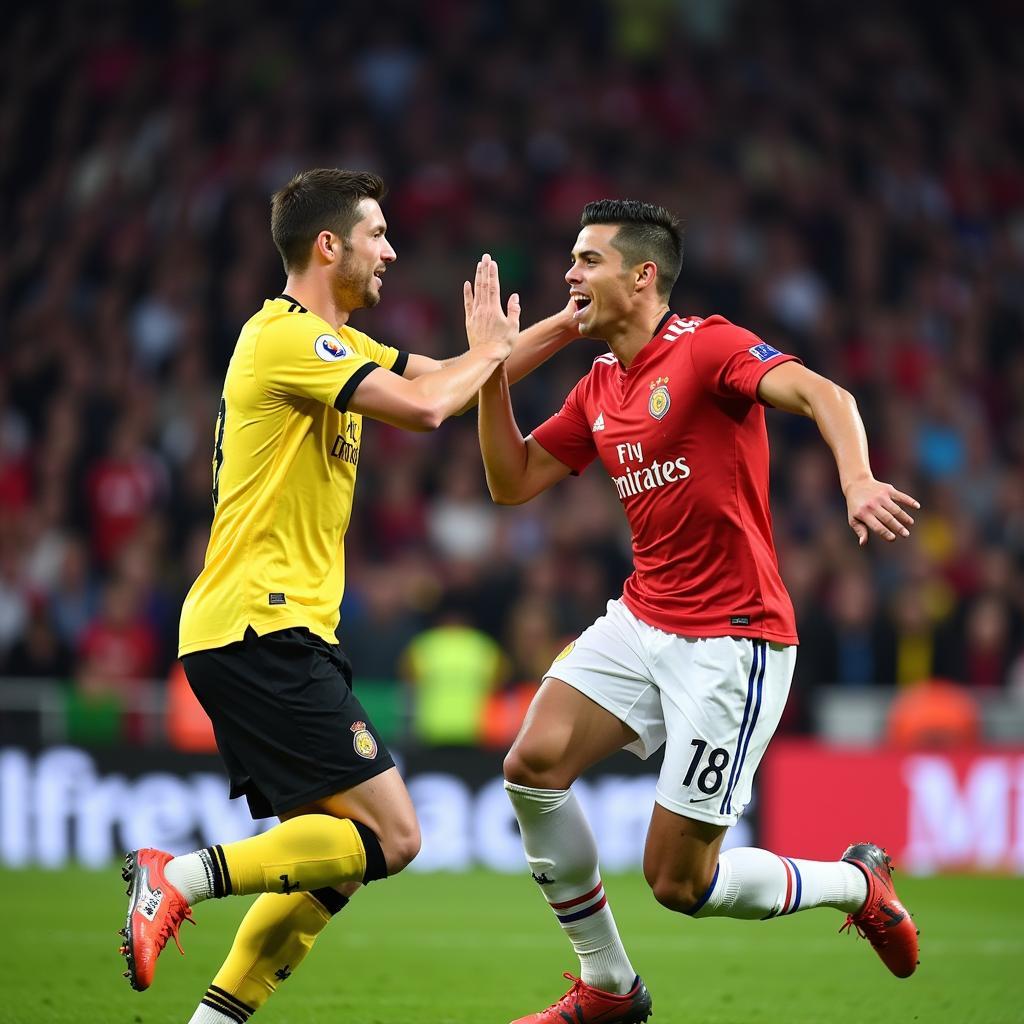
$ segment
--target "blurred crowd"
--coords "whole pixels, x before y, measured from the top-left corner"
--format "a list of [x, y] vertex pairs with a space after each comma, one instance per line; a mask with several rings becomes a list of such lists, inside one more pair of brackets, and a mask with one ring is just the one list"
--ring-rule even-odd
[[[581, 6], [440, 0], [371, 4], [46, 4], [19, 9], [0, 42], [0, 199], [8, 240], [0, 252], [0, 675], [68, 679], [77, 695], [130, 695], [138, 680], [166, 680], [174, 667], [178, 609], [202, 562], [209, 526], [213, 427], [223, 375], [241, 324], [284, 284], [269, 232], [269, 195], [297, 170], [318, 165], [377, 170], [391, 186], [384, 207], [398, 260], [387, 276], [381, 306], [356, 315], [355, 326], [394, 346], [443, 358], [462, 351], [461, 284], [483, 250], [496, 256], [505, 290], [520, 290], [528, 322], [565, 305], [564, 273], [584, 202], [606, 196], [647, 199], [678, 211], [686, 223], [686, 259], [671, 305], [679, 314], [726, 315], [855, 393], [867, 426], [875, 472], [923, 503], [910, 543], [856, 547], [830, 453], [809, 421], [770, 412], [775, 529], [783, 574], [795, 602], [803, 644], [787, 728], [802, 729], [817, 685], [906, 687], [938, 677], [980, 690], [1024, 691], [1024, 34], [1010, 4], [982, 0], [962, 9], [872, 1], [850, 6], [719, 0], [606, 0]], [[598, 467], [517, 509], [493, 507], [485, 489], [472, 412], [425, 436], [371, 424], [362, 453], [339, 635], [361, 680], [404, 680], [415, 695], [424, 740], [470, 742], [502, 726], [479, 712], [493, 693], [508, 699], [509, 721], [558, 649], [597, 616], [630, 570], [629, 536], [615, 492]], [[601, 348], [581, 339], [512, 391], [524, 432], [553, 412]]]

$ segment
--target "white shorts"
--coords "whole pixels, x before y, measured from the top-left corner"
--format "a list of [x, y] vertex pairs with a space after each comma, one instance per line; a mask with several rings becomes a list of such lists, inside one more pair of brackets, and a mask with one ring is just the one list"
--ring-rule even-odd
[[747, 637], [690, 638], [667, 633], [638, 620], [620, 600], [608, 601], [607, 611], [556, 659], [544, 677], [562, 680], [626, 723], [639, 737], [625, 748], [645, 759], [665, 743], [666, 751], [656, 790], [656, 801], [677, 814], [717, 824], [734, 825], [750, 799], [753, 777], [784, 710], [795, 665], [796, 647]]

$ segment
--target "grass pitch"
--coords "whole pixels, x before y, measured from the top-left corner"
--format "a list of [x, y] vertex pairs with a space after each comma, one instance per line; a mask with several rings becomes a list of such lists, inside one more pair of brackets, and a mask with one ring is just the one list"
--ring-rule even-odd
[[[657, 907], [639, 876], [606, 877], [606, 887], [633, 963], [646, 979], [654, 1000], [653, 1024], [821, 1024], [833, 1021], [927, 1022], [931, 1024], [1019, 1024], [1024, 1018], [1024, 881], [989, 878], [908, 879], [897, 875], [901, 895], [922, 928], [922, 964], [913, 978], [902, 982], [889, 975], [865, 941], [836, 933], [843, 919], [837, 911], [817, 910], [770, 922], [691, 921]], [[254, 1019], [264, 1024], [501, 1024], [553, 1002], [567, 987], [560, 972], [577, 968], [571, 950], [529, 878], [477, 872], [465, 875], [403, 875], [363, 890], [323, 934], [307, 960]], [[222, 959], [251, 897], [211, 901], [196, 908], [198, 927], [182, 929], [185, 959], [172, 947], [163, 953], [153, 988], [141, 994], [130, 991], [117, 950], [125, 905], [118, 865], [101, 874], [81, 870], [0, 872], [4, 982], [0, 1013], [2, 1024], [108, 1024], [184, 1024]]]

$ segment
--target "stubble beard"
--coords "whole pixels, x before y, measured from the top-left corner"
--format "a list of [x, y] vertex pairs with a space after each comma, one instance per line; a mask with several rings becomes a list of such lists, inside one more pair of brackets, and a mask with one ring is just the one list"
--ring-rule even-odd
[[338, 271], [335, 281], [335, 295], [342, 308], [352, 311], [361, 308], [374, 308], [380, 301], [381, 295], [373, 286], [373, 275], [371, 271], [366, 277], [359, 278], [347, 266], [341, 266]]

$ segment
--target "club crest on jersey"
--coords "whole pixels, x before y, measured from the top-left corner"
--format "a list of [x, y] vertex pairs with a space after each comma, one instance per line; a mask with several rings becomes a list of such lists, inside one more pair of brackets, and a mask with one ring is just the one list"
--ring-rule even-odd
[[568, 656], [574, 648], [575, 644], [574, 640], [564, 647], [554, 659], [554, 662], [559, 662]]
[[378, 749], [377, 742], [367, 729], [364, 721], [355, 721], [350, 728], [353, 733], [353, 743], [355, 751], [358, 755], [366, 759], [372, 759], [376, 757]]
[[782, 354], [781, 352], [769, 344], [763, 342], [748, 349], [751, 354], [761, 362], [766, 362]]
[[668, 389], [669, 377], [659, 377], [650, 384], [651, 392], [649, 400], [649, 414], [657, 420], [661, 420], [667, 413], [672, 403]]
[[345, 357], [348, 353], [344, 345], [335, 337], [329, 334], [323, 334], [316, 338], [314, 345], [315, 354], [322, 360], [326, 362], [332, 362]]

